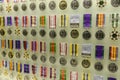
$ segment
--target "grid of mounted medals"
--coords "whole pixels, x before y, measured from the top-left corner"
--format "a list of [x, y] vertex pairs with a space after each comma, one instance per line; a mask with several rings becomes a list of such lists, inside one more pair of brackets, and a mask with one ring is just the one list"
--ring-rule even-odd
[[119, 65], [120, 67], [120, 57], [119, 52], [120, 44], [119, 46], [120, 38], [120, 0], [0, 0], [0, 80], [119, 80], [120, 78], [119, 73], [120, 75]]

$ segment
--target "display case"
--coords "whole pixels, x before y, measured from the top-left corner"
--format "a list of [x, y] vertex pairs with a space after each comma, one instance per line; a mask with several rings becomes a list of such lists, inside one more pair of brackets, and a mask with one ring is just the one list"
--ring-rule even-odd
[[120, 0], [0, 0], [0, 80], [119, 80], [120, 78], [119, 73], [120, 75], [119, 65], [120, 67], [120, 49], [119, 51], [120, 45]]

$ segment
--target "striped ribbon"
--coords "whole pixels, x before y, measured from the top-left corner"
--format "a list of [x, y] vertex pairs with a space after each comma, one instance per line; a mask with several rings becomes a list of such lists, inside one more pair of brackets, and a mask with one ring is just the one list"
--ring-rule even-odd
[[103, 28], [105, 23], [105, 14], [97, 14], [96, 21], [96, 26], [100, 28]]
[[2, 66], [5, 68], [9, 67], [8, 66], [8, 61], [4, 60], [2, 60]]
[[56, 80], [56, 69], [54, 68], [50, 68], [50, 79], [52, 79]]
[[40, 74], [41, 72], [40, 76], [44, 78], [48, 77], [47, 76], [47, 67], [45, 67], [41, 66], [41, 69]]
[[12, 50], [13, 48], [13, 40], [8, 40], [8, 48]]
[[109, 59], [115, 61], [113, 60], [117, 60], [118, 54], [118, 47], [116, 46], [110, 46], [109, 49]]
[[78, 44], [70, 44], [70, 55], [73, 56], [78, 56]]
[[28, 25], [28, 16], [23, 16], [22, 19], [22, 25], [23, 27], [27, 27]]
[[36, 65], [32, 65], [32, 74], [36, 74], [37, 70], [37, 66]]
[[82, 80], [90, 80], [90, 74], [88, 73], [83, 73], [82, 76]]
[[5, 17], [0, 17], [0, 26], [3, 27], [5, 26]]
[[90, 14], [84, 14], [84, 20], [83, 24], [85, 28], [90, 28], [91, 26], [92, 15]]
[[14, 3], [18, 3], [20, 1], [18, 0], [14, 0]]
[[23, 47], [26, 51], [28, 48], [28, 41], [23, 41]]
[[61, 27], [65, 27], [68, 26], [68, 16], [66, 15], [61, 15], [60, 20], [60, 25]]
[[19, 50], [20, 48], [21, 50], [21, 41], [19, 40], [15, 40], [15, 48]]
[[18, 27], [19, 25], [19, 17], [17, 16], [14, 17], [15, 26]]
[[120, 14], [112, 14], [112, 27], [114, 28], [118, 27], [119, 15]]
[[32, 16], [30, 17], [31, 23], [31, 27], [33, 27], [37, 26], [37, 23], [36, 16]]
[[70, 74], [70, 80], [78, 80], [78, 72], [74, 71], [71, 71]]
[[40, 16], [40, 27], [45, 27], [46, 25], [46, 16]]
[[67, 80], [66, 77], [66, 70], [60, 70], [60, 80]]
[[14, 69], [14, 62], [13, 61], [9, 61], [9, 70], [13, 71]]
[[29, 75], [30, 71], [30, 67], [29, 64], [24, 64], [24, 73], [28, 73]]
[[33, 51], [37, 51], [37, 47], [38, 45], [37, 41], [31, 41], [31, 50]]
[[52, 42], [50, 44], [50, 51], [52, 54], [56, 53], [56, 43]]
[[40, 42], [40, 53], [45, 53], [46, 51], [46, 42]]
[[19, 61], [17, 64], [16, 62], [16, 71], [20, 73], [22, 72], [22, 65]]
[[67, 55], [67, 43], [63, 43], [65, 42], [59, 44], [60, 50], [60, 55], [63, 56]]
[[54, 16], [49, 16], [49, 28], [51, 29], [55, 29], [56, 27], [56, 15], [52, 15]]
[[1, 40], [1, 48], [4, 49], [6, 48], [6, 40]]
[[7, 18], [7, 26], [12, 26], [12, 18], [13, 17], [9, 16]]

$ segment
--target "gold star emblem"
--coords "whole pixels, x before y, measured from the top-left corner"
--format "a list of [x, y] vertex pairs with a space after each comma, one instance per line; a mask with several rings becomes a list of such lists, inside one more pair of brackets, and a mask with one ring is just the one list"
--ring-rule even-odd
[[25, 59], [29, 59], [29, 55], [26, 51], [24, 54], [24, 57]]
[[12, 10], [10, 5], [7, 5], [6, 7], [6, 11], [9, 12]]
[[15, 34], [18, 36], [20, 33], [20, 29], [18, 28], [15, 30]]

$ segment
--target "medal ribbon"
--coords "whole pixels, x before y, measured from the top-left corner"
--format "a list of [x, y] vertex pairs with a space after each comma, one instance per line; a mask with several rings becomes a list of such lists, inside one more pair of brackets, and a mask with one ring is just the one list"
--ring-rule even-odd
[[73, 56], [78, 56], [78, 44], [70, 44], [70, 55]]
[[46, 42], [40, 42], [40, 51], [41, 53], [45, 53], [46, 51]]
[[97, 18], [96, 22], [96, 26], [100, 28], [103, 28], [105, 23], [105, 14], [97, 14], [96, 20]]
[[49, 25], [50, 29], [55, 29], [56, 27], [56, 15], [52, 15], [54, 16], [49, 16]]
[[117, 60], [118, 54], [118, 47], [114, 46], [110, 46], [109, 51], [109, 59], [115, 61], [113, 60]]
[[13, 40], [8, 40], [8, 48], [12, 50], [13, 48]]
[[60, 48], [60, 55], [64, 56], [67, 55], [67, 43], [61, 43], [59, 44]]
[[45, 27], [46, 23], [46, 17], [44, 16], [40, 16], [40, 27]]
[[50, 51], [52, 54], [56, 53], [56, 43], [52, 42], [50, 44]]
[[0, 17], [0, 26], [3, 27], [5, 26], [5, 17]]

